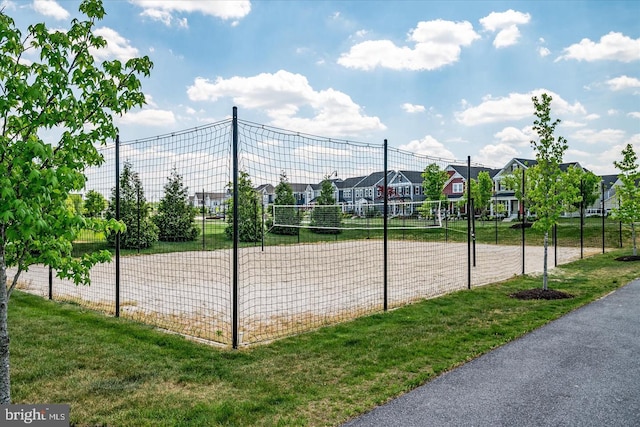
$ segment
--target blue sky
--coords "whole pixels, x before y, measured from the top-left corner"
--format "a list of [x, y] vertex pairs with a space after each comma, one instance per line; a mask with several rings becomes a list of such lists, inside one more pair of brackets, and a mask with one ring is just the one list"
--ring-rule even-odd
[[[142, 82], [148, 105], [117, 119], [122, 139], [129, 140], [177, 131], [225, 119], [236, 105], [242, 119], [315, 135], [373, 143], [387, 139], [392, 146], [437, 157], [473, 160], [491, 167], [499, 167], [514, 157], [534, 158], [531, 147], [533, 115], [531, 96], [546, 92], [553, 96], [552, 116], [563, 121], [555, 132], [568, 140], [569, 148], [564, 161], [576, 161], [598, 174], [617, 173], [612, 162], [621, 157], [621, 149], [630, 142], [640, 154], [640, 1], [515, 1], [509, 2], [475, 1], [106, 1], [107, 18], [97, 24], [97, 32], [109, 42], [103, 58], [149, 55], [155, 65], [151, 77]], [[78, 9], [78, 1], [3, 1], [4, 10], [21, 26], [44, 21], [50, 28], [67, 28]]]

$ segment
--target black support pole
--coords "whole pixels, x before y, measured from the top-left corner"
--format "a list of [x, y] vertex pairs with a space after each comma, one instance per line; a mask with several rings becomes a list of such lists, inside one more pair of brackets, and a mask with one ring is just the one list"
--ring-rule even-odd
[[471, 206], [471, 187], [470, 183], [471, 169], [471, 158], [472, 157], [468, 156], [467, 161], [467, 177], [466, 181], [467, 187], [467, 204], [466, 206], [467, 214], [467, 269], [468, 289], [471, 289], [471, 228], [471, 214], [470, 210]]
[[386, 138], [384, 141], [384, 177], [383, 196], [384, 200], [383, 211], [383, 261], [383, 304], [385, 313], [388, 309], [388, 169], [388, 142]]
[[205, 192], [203, 187], [202, 192], [202, 248], [204, 252], [206, 246], [205, 241]]
[[232, 292], [232, 349], [238, 349], [238, 271], [239, 249], [239, 236], [238, 205], [239, 201], [238, 182], [238, 132], [237, 107], [233, 107], [232, 131], [233, 183], [233, 213], [233, 239]]
[[[121, 233], [119, 230], [116, 234], [115, 247], [115, 289], [115, 316], [119, 318], [120, 312], [120, 241]], [[116, 220], [119, 221], [120, 219], [120, 144], [119, 135], [116, 136], [115, 161], [115, 181], [116, 179], [115, 187], [116, 209]]]
[[48, 295], [49, 300], [52, 300], [53, 298], [53, 273], [52, 268], [53, 267], [49, 266], [48, 273], [48, 277], [49, 281], [48, 286], [49, 284]]
[[582, 179], [580, 182], [580, 191], [581, 195], [580, 208], [580, 258], [583, 259], [584, 257], [584, 219], [585, 215], [584, 194], [584, 182]]
[[605, 251], [605, 198], [605, 184], [603, 180], [601, 183], [601, 204], [602, 226], [602, 252], [604, 255]]
[[472, 231], [471, 235], [472, 241], [472, 259], [473, 267], [476, 267], [476, 245], [475, 222], [475, 207], [474, 200], [472, 197], [470, 200], [470, 210], [472, 217], [471, 223], [472, 225]]
[[521, 191], [522, 195], [521, 202], [522, 226], [522, 275], [526, 274], [525, 273], [525, 263], [526, 257], [525, 259], [526, 237], [525, 229], [526, 221], [526, 215], [525, 196], [526, 192], [525, 191], [526, 180], [525, 175], [526, 175], [526, 171], [523, 167], [522, 172], [522, 187]]

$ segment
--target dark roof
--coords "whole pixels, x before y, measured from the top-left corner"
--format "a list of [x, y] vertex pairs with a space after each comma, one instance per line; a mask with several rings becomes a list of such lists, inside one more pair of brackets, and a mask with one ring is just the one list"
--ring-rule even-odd
[[604, 184], [605, 188], [611, 188], [613, 185], [618, 179], [618, 175], [604, 175], [600, 177], [602, 180]]
[[367, 177], [363, 176], [360, 176], [358, 177], [347, 178], [342, 181], [343, 182], [337, 183], [336, 182], [337, 187], [343, 189], [349, 189], [357, 186], [357, 184], [361, 181]]
[[400, 173], [406, 177], [409, 181], [410, 182], [414, 184], [421, 184], [423, 181], [422, 172], [420, 171], [399, 171], [399, 174]]
[[[224, 198], [225, 197], [231, 193], [229, 192], [224, 193], [218, 192], [205, 192], [204, 195], [210, 199]], [[195, 195], [196, 199], [201, 200], [203, 196], [203, 192], [196, 192]]]
[[[384, 171], [379, 172], [374, 172], [370, 174], [358, 183], [357, 187], [370, 187], [375, 185], [384, 180]], [[389, 180], [392, 178], [394, 171], [388, 171], [387, 175]]]
[[[479, 172], [488, 172], [490, 177], [493, 178], [497, 173], [501, 171], [501, 169], [495, 169], [483, 167], [470, 167], [471, 179], [477, 179]], [[467, 172], [468, 168], [467, 165], [450, 165], [451, 169], [452, 168], [466, 180], [467, 178]]]
[[271, 192], [271, 193], [275, 191], [275, 187], [271, 184], [262, 184], [255, 188], [256, 191], [259, 191], [266, 190], [267, 193]]
[[305, 192], [307, 187], [310, 184], [296, 183], [290, 183], [290, 185], [292, 189], [292, 191], [296, 193], [300, 193]]

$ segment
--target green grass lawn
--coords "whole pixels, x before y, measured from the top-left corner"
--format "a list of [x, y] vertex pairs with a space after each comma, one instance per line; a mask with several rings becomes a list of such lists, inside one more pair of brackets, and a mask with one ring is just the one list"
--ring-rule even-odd
[[550, 287], [572, 293], [576, 298], [550, 301], [519, 301], [508, 296], [515, 291], [540, 286], [541, 278], [527, 276], [514, 278], [505, 282], [424, 301], [389, 312], [369, 316], [257, 347], [234, 350], [211, 347], [157, 331], [150, 327], [122, 319], [110, 318], [74, 305], [56, 303], [18, 292], [13, 295], [9, 310], [11, 341], [13, 399], [15, 403], [66, 403], [71, 405], [71, 422], [79, 426], [107, 425], [112, 426], [314, 426], [337, 425], [464, 363], [608, 293], [640, 275], [640, 263], [623, 263], [613, 260], [627, 251], [610, 252], [559, 267], [551, 272]]

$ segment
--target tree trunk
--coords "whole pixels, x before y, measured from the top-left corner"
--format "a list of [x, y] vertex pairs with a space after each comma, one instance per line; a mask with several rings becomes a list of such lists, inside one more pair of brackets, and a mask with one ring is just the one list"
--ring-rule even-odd
[[11, 403], [10, 388], [10, 374], [9, 351], [8, 311], [7, 276], [7, 270], [4, 255], [0, 255], [0, 405], [6, 405]]
[[631, 224], [632, 238], [633, 252], [633, 256], [637, 256], [637, 251], [636, 236], [635, 225], [632, 221]]
[[545, 231], [544, 236], [544, 246], [543, 269], [543, 290], [547, 290], [548, 288], [548, 235], [548, 231]]

